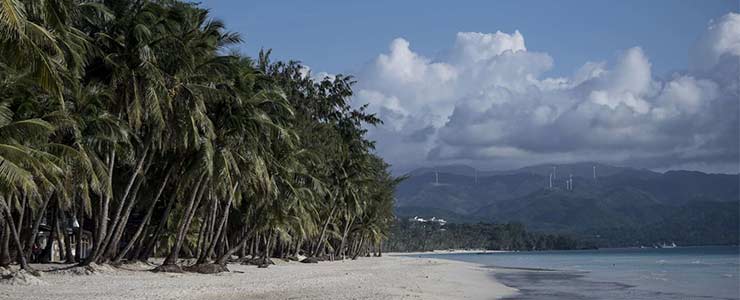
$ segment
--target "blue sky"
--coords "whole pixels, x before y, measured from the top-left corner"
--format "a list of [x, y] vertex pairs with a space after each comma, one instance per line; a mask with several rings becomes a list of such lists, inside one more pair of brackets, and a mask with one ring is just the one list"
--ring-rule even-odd
[[550, 75], [557, 76], [571, 74], [586, 61], [597, 61], [613, 59], [619, 50], [639, 45], [651, 59], [655, 73], [660, 74], [686, 67], [689, 46], [696, 40], [709, 20], [738, 9], [738, 2], [734, 0], [706, 0], [594, 1], [574, 0], [566, 1], [291, 1], [235, 1], [213, 0], [201, 2], [203, 6], [210, 8], [215, 16], [225, 21], [229, 29], [243, 33], [246, 42], [241, 48], [252, 56], [261, 48], [273, 48], [273, 56], [278, 59], [299, 59], [314, 70], [335, 73], [355, 72], [360, 66], [386, 50], [389, 42], [395, 38], [402, 37], [412, 42], [413, 51], [432, 57], [452, 43], [457, 32], [471, 31], [478, 32], [512, 32], [517, 29], [526, 37], [528, 50], [548, 52], [556, 61]]

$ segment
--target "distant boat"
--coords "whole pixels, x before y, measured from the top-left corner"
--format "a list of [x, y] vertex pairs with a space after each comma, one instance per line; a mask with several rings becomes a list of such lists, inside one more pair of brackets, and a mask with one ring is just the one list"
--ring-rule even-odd
[[672, 248], [676, 248], [677, 246], [674, 241], [669, 244], [663, 243], [662, 244], [654, 245], [654, 248], [667, 248], [665, 249]]

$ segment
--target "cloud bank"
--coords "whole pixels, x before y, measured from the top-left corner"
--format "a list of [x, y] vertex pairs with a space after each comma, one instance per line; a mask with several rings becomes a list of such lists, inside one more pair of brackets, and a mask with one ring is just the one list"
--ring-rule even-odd
[[429, 58], [414, 52], [409, 41], [399, 37], [391, 42], [387, 53], [381, 54], [359, 72], [357, 91], [353, 101], [358, 104], [370, 103], [370, 109], [382, 118], [386, 124], [370, 129], [369, 136], [377, 141], [377, 151], [400, 171], [420, 166], [453, 163], [465, 163], [489, 169], [503, 169], [548, 162], [596, 161], [656, 169], [683, 168], [722, 172], [738, 172], [739, 138], [740, 14], [731, 13], [709, 23], [705, 33], [690, 50], [690, 69], [663, 76], [652, 74], [650, 60], [640, 47], [624, 49], [614, 62], [587, 62], [569, 77], [551, 78], [542, 75], [553, 67], [553, 58], [546, 53], [528, 51], [522, 33], [486, 33], [458, 32], [455, 43], [438, 57]]

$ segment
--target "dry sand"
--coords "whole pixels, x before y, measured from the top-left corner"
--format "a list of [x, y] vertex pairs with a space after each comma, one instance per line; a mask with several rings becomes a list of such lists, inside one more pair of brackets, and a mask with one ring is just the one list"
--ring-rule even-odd
[[211, 299], [215, 300], [242, 299], [494, 299], [513, 294], [517, 291], [495, 281], [490, 270], [474, 264], [445, 260], [387, 255], [381, 258], [360, 258], [354, 261], [339, 261], [308, 264], [275, 260], [277, 264], [265, 269], [255, 267], [232, 264], [228, 266], [231, 272], [213, 275], [193, 274], [168, 274], [147, 272], [145, 264], [125, 266], [121, 268], [102, 268], [100, 272], [88, 275], [84, 272], [44, 272], [40, 279], [45, 283], [31, 286], [0, 284], [0, 299], [23, 299], [27, 300], [44, 299], [74, 300], [87, 299]]

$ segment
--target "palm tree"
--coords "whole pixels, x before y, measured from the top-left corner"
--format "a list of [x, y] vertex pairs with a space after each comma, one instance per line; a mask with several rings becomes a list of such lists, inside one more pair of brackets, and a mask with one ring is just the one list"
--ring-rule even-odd
[[[75, 85], [78, 81], [78, 77], [85, 63], [85, 55], [89, 46], [88, 40], [85, 34], [72, 24], [78, 20], [83, 19], [92, 20], [100, 16], [108, 16], [105, 7], [96, 3], [79, 3], [71, 1], [49, 0], [44, 3], [33, 1], [1, 0], [0, 5], [0, 58], [1, 62], [12, 68], [26, 72], [42, 88], [63, 105], [64, 85]], [[83, 17], [78, 19], [74, 16]]]
[[[42, 197], [44, 191], [52, 188], [61, 171], [52, 159], [49, 154], [43, 151], [48, 136], [53, 130], [52, 125], [41, 119], [13, 120], [13, 112], [10, 108], [8, 103], [2, 102], [0, 106], [0, 214], [4, 215], [3, 219], [13, 240], [17, 251], [21, 268], [29, 270], [23, 245], [20, 239], [20, 231], [14, 220], [12, 210], [16, 203], [37, 200]], [[26, 209], [21, 209], [21, 219]], [[10, 253], [4, 251], [6, 255]], [[22, 224], [19, 220], [18, 225]], [[21, 201], [17, 201], [19, 197]]]
[[[372, 154], [373, 143], [365, 137], [366, 127], [380, 123], [375, 116], [349, 104], [354, 80], [349, 76], [313, 80], [298, 62], [270, 62], [269, 51], [263, 51], [255, 61], [227, 50], [241, 39], [195, 4], [176, 1], [67, 1], [57, 0], [37, 1], [0, 0], [0, 223], [5, 224], [0, 232], [0, 264], [11, 263], [11, 244], [23, 269], [30, 269], [26, 258], [35, 243], [45, 216], [65, 232], [55, 237], [66, 246], [67, 257], [83, 265], [147, 258], [153, 255], [167, 256], [160, 271], [181, 271], [177, 259], [182, 255], [197, 259], [197, 264], [184, 269], [196, 271], [224, 271], [226, 262], [238, 251], [263, 258], [303, 253], [357, 256], [386, 237], [392, 217], [392, 191], [396, 182], [387, 172], [388, 166]], [[76, 231], [77, 257], [71, 257], [71, 236], [60, 227], [70, 219], [80, 220]], [[93, 234], [92, 253], [83, 260], [81, 242], [87, 229]]]

